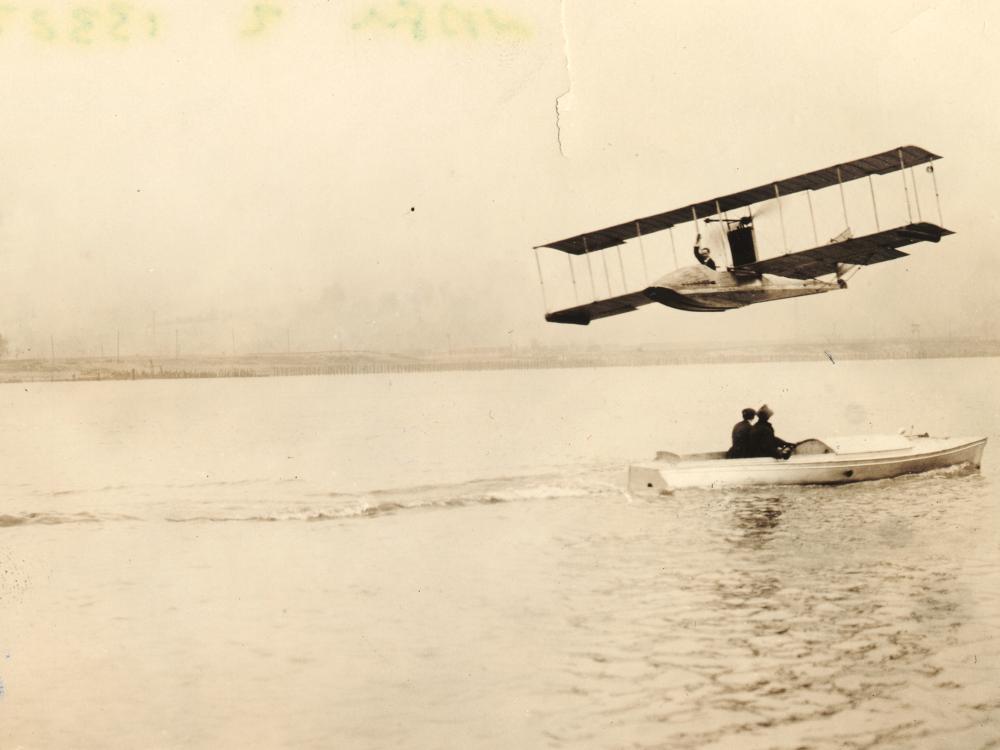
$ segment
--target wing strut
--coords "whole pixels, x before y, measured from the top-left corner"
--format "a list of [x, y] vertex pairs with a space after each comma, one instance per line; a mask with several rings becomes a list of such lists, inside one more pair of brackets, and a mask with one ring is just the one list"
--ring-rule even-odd
[[649, 282], [649, 274], [644, 249], [640, 227], [640, 223], [637, 219], [636, 224], [636, 230], [644, 272], [644, 276], [647, 286]]
[[[788, 247], [784, 221], [783, 218], [783, 213], [780, 193], [778, 184], [774, 182], [774, 192], [779, 211], [779, 218], [781, 226], [784, 249], [786, 254], [788, 253]], [[839, 166], [838, 168], [838, 175], [839, 173]]]
[[735, 262], [732, 257], [731, 249], [726, 238], [726, 232], [729, 227], [728, 218], [726, 212], [720, 209], [719, 202], [717, 199], [715, 203], [717, 214], [723, 216], [723, 221], [719, 226], [719, 233], [723, 256], [728, 256], [730, 260], [729, 267], [735, 266]]
[[900, 170], [902, 178], [907, 208], [909, 223], [913, 223], [907, 183], [906, 181], [904, 159], [902, 149], [898, 149], [899, 160], [900, 164]]
[[819, 245], [817, 231], [812, 202], [811, 199], [811, 191], [806, 191], [806, 194], [809, 208], [812, 227], [813, 232], [814, 236], [814, 245]]
[[941, 208], [939, 194], [936, 179], [936, 174], [933, 165], [929, 163], [927, 170], [931, 173], [934, 190], [937, 206], [939, 217], [939, 225], [943, 226], [943, 219], [941, 213]]
[[[845, 229], [850, 230], [850, 225], [846, 206], [846, 202], [840, 166], [839, 165], [836, 169], [840, 195], [842, 203], [842, 207], [845, 223]], [[905, 175], [904, 177], [904, 186], [905, 184]]]

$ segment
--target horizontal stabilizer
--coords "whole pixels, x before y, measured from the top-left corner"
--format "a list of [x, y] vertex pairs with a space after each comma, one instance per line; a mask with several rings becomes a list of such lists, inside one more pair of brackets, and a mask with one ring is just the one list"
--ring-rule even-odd
[[579, 254], [601, 250], [620, 245], [630, 239], [662, 230], [693, 220], [695, 213], [700, 220], [724, 212], [742, 209], [752, 204], [774, 199], [776, 185], [782, 196], [809, 190], [818, 190], [872, 175], [882, 175], [930, 162], [941, 157], [917, 146], [909, 145], [791, 177], [716, 198], [706, 200], [661, 213], [632, 220], [628, 222], [541, 245], [568, 253]]
[[593, 320], [634, 311], [641, 305], [649, 304], [652, 300], [642, 290], [622, 295], [592, 302], [546, 314], [545, 319], [549, 322], [586, 325]]
[[739, 266], [737, 270], [746, 270], [805, 280], [836, 273], [838, 264], [857, 265], [869, 265], [907, 256], [897, 248], [925, 241], [938, 242], [940, 238], [954, 233], [949, 230], [927, 222], [921, 222], [816, 247]]

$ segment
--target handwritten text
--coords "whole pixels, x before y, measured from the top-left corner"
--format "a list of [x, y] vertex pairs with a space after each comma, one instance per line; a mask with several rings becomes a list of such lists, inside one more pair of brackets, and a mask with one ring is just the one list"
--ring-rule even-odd
[[113, 2], [102, 5], [72, 5], [59, 10], [42, 7], [19, 6], [0, 2], [0, 36], [18, 29], [41, 42], [67, 41], [76, 45], [86, 46], [105, 41], [123, 43], [142, 38], [148, 39], [158, 36], [160, 24], [158, 14], [124, 2]]
[[353, 25], [354, 30], [386, 30], [402, 33], [405, 37], [420, 41], [436, 36], [471, 39], [491, 38], [516, 40], [530, 37], [530, 29], [524, 22], [490, 7], [476, 7], [453, 2], [420, 2], [416, 0], [389, 0], [379, 5], [373, 6], [358, 16]]
[[283, 15], [283, 10], [279, 5], [272, 3], [256, 3], [250, 8], [249, 19], [242, 29], [243, 36], [253, 37], [261, 35], [270, 30], [274, 25]]

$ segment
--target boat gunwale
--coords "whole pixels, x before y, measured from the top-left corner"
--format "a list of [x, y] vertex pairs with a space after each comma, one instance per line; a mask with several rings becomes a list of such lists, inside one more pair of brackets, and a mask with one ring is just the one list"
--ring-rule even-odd
[[793, 456], [787, 460], [764, 457], [759, 457], [740, 459], [717, 459], [686, 462], [682, 460], [676, 462], [656, 461], [634, 464], [638, 467], [658, 470], [665, 474], [677, 472], [686, 473], [687, 470], [721, 469], [726, 473], [733, 473], [738, 470], [760, 472], [789, 467], [799, 470], [835, 468], [839, 466], [876, 466], [888, 464], [904, 464], [910, 462], [937, 458], [987, 444], [988, 437], [972, 439], [954, 446], [921, 453], [899, 452], [893, 456], [882, 455], [865, 458], [859, 458], [862, 454], [819, 454], [815, 456]]

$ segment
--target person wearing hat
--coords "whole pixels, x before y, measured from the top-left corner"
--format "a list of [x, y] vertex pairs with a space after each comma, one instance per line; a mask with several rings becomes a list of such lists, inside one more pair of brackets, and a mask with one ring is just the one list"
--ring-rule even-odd
[[786, 459], [790, 457], [793, 445], [777, 437], [769, 420], [774, 413], [765, 403], [757, 411], [758, 421], [751, 428], [749, 439], [750, 443], [750, 456], [761, 457], [769, 457]]
[[751, 446], [750, 439], [752, 427], [752, 421], [756, 415], [756, 411], [751, 408], [746, 408], [742, 410], [742, 420], [735, 425], [732, 430], [732, 443], [731, 447], [727, 452], [726, 457], [730, 459], [751, 457]]
[[711, 252], [709, 248], [700, 246], [701, 233], [698, 233], [693, 250], [694, 258], [701, 264], [713, 270], [717, 270], [717, 266], [711, 256]]

